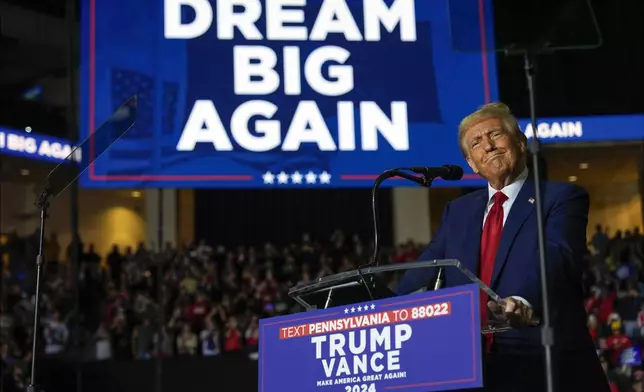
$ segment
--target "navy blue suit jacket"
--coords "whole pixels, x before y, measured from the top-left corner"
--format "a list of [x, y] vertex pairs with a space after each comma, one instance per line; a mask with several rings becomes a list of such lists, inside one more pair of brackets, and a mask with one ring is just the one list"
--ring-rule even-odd
[[[542, 185], [546, 240], [548, 273], [551, 280], [551, 323], [555, 329], [558, 348], [571, 349], [588, 346], [591, 342], [586, 323], [582, 285], [583, 257], [586, 250], [586, 234], [589, 200], [587, 192], [581, 187], [568, 183], [561, 183], [543, 181]], [[534, 180], [529, 175], [512, 206], [505, 223], [495, 262], [491, 288], [502, 297], [519, 296], [528, 300], [539, 316], [542, 308]], [[488, 188], [465, 195], [449, 203], [444, 211], [440, 227], [430, 244], [420, 256], [418, 260], [429, 260], [451, 258], [457, 259], [473, 273], [478, 274], [480, 245], [484, 214], [488, 201]], [[522, 345], [524, 349], [541, 348], [539, 328], [526, 328], [519, 330], [498, 334], [498, 344]], [[427, 269], [422, 272], [416, 270], [403, 276], [396, 290], [398, 294], [410, 293], [433, 282], [435, 271]], [[470, 283], [458, 270], [447, 268], [445, 272], [444, 288]]]
[[[558, 369], [572, 376], [570, 368], [577, 367], [593, 387], [585, 390], [606, 390], [607, 386], [603, 378], [596, 353], [587, 328], [582, 283], [583, 261], [586, 250], [586, 235], [589, 207], [589, 195], [584, 189], [573, 184], [542, 181], [548, 275], [551, 281], [550, 300], [551, 323], [555, 336], [554, 353], [567, 358], [559, 363], [567, 369]], [[539, 317], [542, 307], [539, 254], [538, 247], [534, 177], [530, 175], [525, 182], [511, 208], [504, 226], [495, 261], [491, 288], [502, 297], [519, 296], [529, 301]], [[487, 188], [463, 196], [449, 203], [444, 210], [440, 227], [429, 245], [418, 260], [457, 259], [468, 269], [478, 275], [480, 243], [484, 216], [489, 197]], [[504, 351], [539, 356], [543, 353], [539, 327], [527, 327], [495, 335], [495, 345]], [[414, 270], [405, 274], [395, 290], [399, 294], [406, 294], [427, 286], [431, 287], [435, 279], [436, 269]], [[452, 287], [470, 283], [457, 269], [446, 268], [444, 287]], [[597, 377], [591, 382], [587, 375], [589, 370]]]

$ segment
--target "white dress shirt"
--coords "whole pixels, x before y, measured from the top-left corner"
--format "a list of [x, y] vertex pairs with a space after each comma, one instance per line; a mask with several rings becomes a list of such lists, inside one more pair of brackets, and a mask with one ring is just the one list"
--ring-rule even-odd
[[[503, 222], [504, 226], [511, 208], [528, 176], [528, 169], [526, 168], [513, 182], [500, 190], [502, 192], [509, 198], [502, 204], [504, 216]], [[483, 226], [494, 203], [493, 200], [493, 195], [500, 191], [493, 188], [488, 183], [488, 193], [489, 197], [487, 206], [484, 215]], [[531, 307], [530, 303], [522, 297], [516, 296], [511, 297], [522, 302], [526, 305]]]
[[[502, 192], [509, 198], [502, 204], [504, 215], [503, 224], [505, 224], [511, 208], [528, 176], [528, 169], [526, 168], [513, 182], [500, 190]], [[493, 201], [493, 197], [498, 191], [493, 188], [488, 184], [488, 204], [485, 211], [483, 222], [483, 225], [494, 203]]]

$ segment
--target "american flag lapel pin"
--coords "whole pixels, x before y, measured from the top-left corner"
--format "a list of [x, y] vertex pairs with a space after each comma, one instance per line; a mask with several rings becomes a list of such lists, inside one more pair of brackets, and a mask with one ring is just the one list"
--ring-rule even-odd
[[535, 200], [534, 198], [529, 198], [529, 203], [534, 204]]

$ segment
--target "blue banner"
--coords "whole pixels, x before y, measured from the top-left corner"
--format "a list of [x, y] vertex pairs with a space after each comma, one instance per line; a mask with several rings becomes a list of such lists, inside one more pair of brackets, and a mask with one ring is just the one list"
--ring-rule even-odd
[[[545, 143], [580, 142], [638, 141], [644, 140], [644, 115], [620, 115], [544, 118], [537, 118], [537, 137]], [[529, 119], [520, 119], [519, 123], [525, 134], [530, 138], [535, 134]]]
[[[449, 163], [466, 165], [457, 144], [457, 125], [462, 118], [480, 105], [498, 98], [494, 53], [460, 53], [452, 49], [452, 33], [480, 37], [483, 43], [493, 37], [490, 0], [478, 0], [470, 5], [480, 17], [463, 32], [451, 32], [447, 1], [396, 0], [82, 0], [81, 130], [86, 137], [128, 97], [138, 93], [139, 113], [136, 126], [88, 170], [81, 185], [92, 187], [233, 187], [237, 188], [314, 187], [370, 187], [377, 174], [392, 167], [419, 165], [437, 166]], [[407, 185], [402, 181], [389, 181], [385, 185]], [[477, 178], [469, 173], [465, 179]]]
[[474, 284], [465, 286], [316, 311], [260, 320], [259, 392], [297, 392], [317, 390], [333, 392], [371, 392], [397, 390], [424, 392], [474, 388], [482, 386], [481, 341], [478, 306], [479, 296], [478, 286]]
[[[38, 134], [31, 132], [18, 131], [0, 127], [0, 154], [6, 154], [33, 159], [57, 163], [64, 161], [70, 154], [75, 146], [69, 141], [53, 137]], [[80, 162], [82, 153], [80, 149], [74, 152], [74, 156], [72, 157], [75, 161]]]

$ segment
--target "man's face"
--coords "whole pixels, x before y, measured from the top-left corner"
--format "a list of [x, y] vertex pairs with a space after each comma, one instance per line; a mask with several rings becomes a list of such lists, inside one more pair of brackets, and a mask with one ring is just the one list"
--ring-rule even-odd
[[515, 135], [505, 130], [501, 120], [496, 118], [486, 118], [472, 125], [466, 132], [464, 138], [464, 146], [468, 156], [466, 160], [474, 172], [487, 179], [493, 185], [497, 183], [504, 185], [506, 180], [516, 171], [526, 148], [525, 144], [518, 140]]

